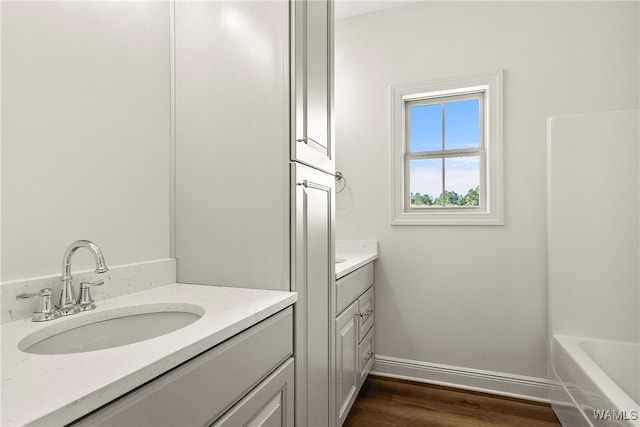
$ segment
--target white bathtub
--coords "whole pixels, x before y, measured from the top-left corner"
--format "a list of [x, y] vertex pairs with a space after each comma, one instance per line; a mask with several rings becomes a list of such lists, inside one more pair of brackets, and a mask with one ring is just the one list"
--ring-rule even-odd
[[553, 408], [564, 427], [612, 427], [629, 426], [640, 427], [640, 345], [636, 343], [587, 339], [578, 337], [556, 335], [552, 338], [550, 350], [551, 366], [551, 376], [550, 399]]

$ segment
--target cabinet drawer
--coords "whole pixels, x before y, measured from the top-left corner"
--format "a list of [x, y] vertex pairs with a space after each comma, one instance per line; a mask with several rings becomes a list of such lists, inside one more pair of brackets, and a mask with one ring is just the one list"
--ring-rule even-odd
[[337, 313], [339, 313], [354, 301], [374, 283], [374, 273], [373, 262], [368, 264], [341, 278], [336, 281], [337, 293]]
[[362, 341], [369, 330], [370, 330], [374, 323], [374, 294], [373, 287], [371, 287], [363, 294], [358, 298], [359, 322], [359, 341]]
[[75, 423], [74, 426], [175, 426], [198, 426], [207, 425], [220, 416], [284, 361], [292, 355], [293, 337], [293, 311], [290, 307], [249, 329], [166, 373]]
[[358, 387], [360, 387], [366, 378], [366, 377], [371, 370], [374, 360], [374, 330], [372, 327], [359, 345], [359, 373]]
[[294, 360], [291, 358], [286, 362], [225, 414], [222, 418], [215, 422], [211, 427], [254, 426], [278, 426], [282, 427], [294, 425]]

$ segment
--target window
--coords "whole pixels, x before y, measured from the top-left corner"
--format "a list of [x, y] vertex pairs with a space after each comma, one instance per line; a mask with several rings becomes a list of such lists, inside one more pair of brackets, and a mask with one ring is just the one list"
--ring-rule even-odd
[[480, 224], [503, 225], [502, 186], [501, 108], [501, 72], [474, 76], [413, 84], [396, 85], [392, 87], [392, 225], [476, 225]]

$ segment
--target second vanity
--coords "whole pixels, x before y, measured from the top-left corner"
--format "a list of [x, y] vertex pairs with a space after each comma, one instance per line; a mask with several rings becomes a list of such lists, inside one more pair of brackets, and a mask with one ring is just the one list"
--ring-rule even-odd
[[96, 310], [71, 316], [76, 324], [119, 309], [124, 314], [129, 307], [150, 306], [160, 308], [178, 305], [201, 307], [199, 319], [183, 328], [154, 338], [125, 345], [98, 350], [64, 354], [33, 354], [22, 351], [24, 338], [35, 335], [68, 319], [58, 319], [47, 322], [36, 322], [26, 319], [4, 324], [2, 331], [2, 426], [32, 425], [120, 425], [124, 419], [137, 425], [236, 425], [254, 417], [277, 417], [281, 422], [291, 424], [293, 413], [293, 306], [297, 294], [289, 292], [179, 284], [172, 284], [100, 301]]
[[345, 241], [337, 240], [336, 245], [336, 314], [335, 324], [336, 374], [336, 404], [337, 412], [336, 423], [339, 427], [344, 423], [362, 385], [373, 365], [374, 359], [374, 261], [377, 257], [377, 241]]

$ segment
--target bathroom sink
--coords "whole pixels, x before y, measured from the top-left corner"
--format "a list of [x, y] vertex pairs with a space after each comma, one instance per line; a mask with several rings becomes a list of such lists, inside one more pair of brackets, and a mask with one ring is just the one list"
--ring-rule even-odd
[[98, 312], [83, 313], [55, 320], [48, 326], [27, 336], [18, 343], [18, 348], [24, 352], [36, 354], [61, 354], [78, 353], [112, 348], [143, 341], [173, 332], [189, 325], [201, 318], [204, 313], [204, 309], [196, 305], [190, 304], [145, 304]]

